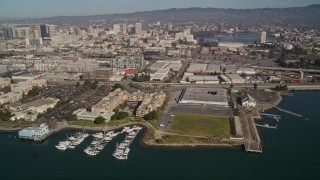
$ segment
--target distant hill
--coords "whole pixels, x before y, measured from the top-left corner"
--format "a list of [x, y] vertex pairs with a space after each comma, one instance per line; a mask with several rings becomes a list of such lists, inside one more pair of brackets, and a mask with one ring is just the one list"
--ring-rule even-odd
[[177, 8], [162, 10], [140, 12], [124, 14], [112, 14], [88, 16], [63, 16], [43, 18], [19, 20], [11, 20], [11, 22], [22, 23], [42, 23], [65, 24], [63, 23], [72, 24], [79, 24], [86, 23], [93, 20], [105, 20], [109, 21], [125, 19], [132, 20], [144, 20], [150, 22], [160, 21], [165, 22], [172, 22], [174, 23], [190, 21], [201, 22], [208, 22], [221, 23], [219, 22], [234, 24], [255, 24], [284, 23], [295, 25], [299, 25], [303, 24], [310, 25], [320, 25], [320, 4], [316, 4], [305, 7], [275, 8], [245, 9], [232, 9], [210, 8], [191, 8], [175, 9]]

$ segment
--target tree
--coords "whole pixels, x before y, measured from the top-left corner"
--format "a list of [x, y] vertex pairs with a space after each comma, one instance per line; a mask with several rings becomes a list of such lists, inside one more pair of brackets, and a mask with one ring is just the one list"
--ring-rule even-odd
[[71, 114], [67, 116], [66, 115], [66, 120], [69, 121], [74, 121], [78, 120], [76, 115], [75, 114]]
[[226, 72], [226, 68], [224, 66], [223, 70], [223, 74], [227, 73]]
[[96, 124], [101, 124], [105, 122], [106, 120], [106, 119], [100, 116], [98, 117], [94, 120], [95, 125]]
[[39, 95], [40, 91], [41, 90], [37, 87], [32, 88], [30, 91], [29, 91], [27, 95], [28, 97], [35, 96]]
[[254, 89], [257, 90], [258, 86], [258, 84], [254, 83]]
[[91, 86], [91, 82], [89, 80], [85, 80], [84, 84], [83, 85], [84, 87], [88, 87]]
[[147, 114], [143, 117], [145, 120], [151, 120], [158, 119], [158, 112], [157, 111], [153, 111]]
[[123, 87], [122, 85], [117, 83], [118, 84], [116, 84], [112, 87], [112, 91], [114, 91], [119, 88], [122, 90], [124, 89], [124, 85]]
[[94, 81], [91, 85], [91, 89], [96, 89], [98, 85], [98, 81]]

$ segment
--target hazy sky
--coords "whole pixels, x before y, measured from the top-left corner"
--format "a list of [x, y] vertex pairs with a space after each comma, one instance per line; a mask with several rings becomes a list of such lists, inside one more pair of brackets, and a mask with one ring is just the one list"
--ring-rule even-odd
[[320, 4], [320, 0], [0, 0], [0, 17], [7, 17], [11, 18], [24, 17], [43, 17], [58, 16], [62, 15], [66, 16], [75, 15], [93, 15], [117, 13], [125, 13], [132, 12], [153, 10], [173, 8], [200, 7], [234, 8], [254, 8], [277, 7], [293, 7], [306, 6], [312, 4]]

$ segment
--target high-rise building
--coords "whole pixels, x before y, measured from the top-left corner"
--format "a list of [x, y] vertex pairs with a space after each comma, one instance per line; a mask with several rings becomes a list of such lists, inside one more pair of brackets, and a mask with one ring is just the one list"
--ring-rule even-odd
[[113, 24], [113, 29], [116, 35], [117, 34], [120, 32], [121, 32], [121, 28], [120, 24]]
[[173, 27], [172, 23], [169, 23], [168, 26], [168, 31], [172, 31]]
[[266, 43], [266, 33], [264, 30], [261, 34], [261, 44], [262, 44]]
[[14, 27], [13, 30], [13, 36], [16, 38], [30, 38], [34, 36], [32, 29], [29, 27]]
[[140, 23], [136, 23], [135, 26], [135, 34], [137, 35], [141, 35], [142, 33], [142, 24]]
[[47, 37], [48, 37], [48, 35], [47, 26], [45, 24], [41, 24], [39, 25], [40, 31], [39, 30], [40, 34], [40, 35], [42, 38]]
[[13, 29], [11, 28], [5, 28], [1, 29], [3, 30], [3, 36], [5, 40], [12, 40], [13, 38]]
[[224, 24], [222, 23], [220, 23], [218, 27], [218, 32], [220, 32], [220, 33], [224, 32], [224, 26], [223, 28]]
[[142, 31], [147, 31], [145, 32], [149, 31], [149, 24], [145, 22], [144, 22], [140, 24], [142, 25]]
[[55, 25], [49, 25], [48, 27], [48, 31], [49, 37], [53, 37], [56, 36], [56, 30]]
[[123, 34], [127, 34], [127, 26], [128, 25], [124, 24], [122, 26], [122, 32]]

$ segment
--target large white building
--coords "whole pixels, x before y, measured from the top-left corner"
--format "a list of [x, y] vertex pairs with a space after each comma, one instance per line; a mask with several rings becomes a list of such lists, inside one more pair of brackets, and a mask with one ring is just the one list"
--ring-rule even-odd
[[261, 34], [261, 44], [262, 44], [266, 43], [266, 33], [264, 30]]
[[180, 96], [181, 97], [179, 100], [179, 104], [186, 104], [193, 105], [191, 104], [202, 105], [215, 105], [227, 107], [228, 105], [227, 92], [225, 89], [215, 88], [188, 88], [184, 90], [183, 90]]
[[101, 113], [102, 114], [94, 112], [90, 112], [85, 109], [79, 109], [73, 112], [73, 114], [77, 116], [77, 119], [82, 120], [88, 120], [93, 121], [98, 117], [102, 117], [106, 120], [104, 121], [107, 122], [111, 120], [112, 115], [114, 115], [114, 112], [113, 111]]
[[135, 34], [137, 35], [141, 35], [142, 33], [142, 24], [140, 23], [136, 23], [135, 26]]
[[121, 28], [120, 24], [113, 24], [113, 29], [116, 35], [117, 34], [120, 32], [121, 32]]

